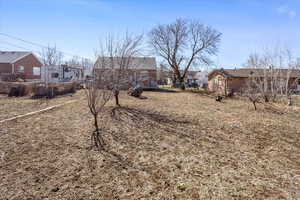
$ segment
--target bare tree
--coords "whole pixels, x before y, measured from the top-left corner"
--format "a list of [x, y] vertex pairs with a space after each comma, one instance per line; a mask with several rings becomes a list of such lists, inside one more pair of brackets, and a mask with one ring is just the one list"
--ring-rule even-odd
[[43, 49], [41, 55], [42, 60], [44, 65], [43, 68], [44, 68], [43, 71], [45, 79], [46, 87], [48, 86], [49, 78], [49, 67], [52, 66], [60, 65], [62, 62], [64, 57], [62, 52], [58, 51], [59, 50], [55, 47], [57, 46], [52, 47], [48, 46], [48, 47]]
[[77, 67], [81, 67], [81, 61], [80, 57], [76, 56], [73, 56], [73, 57], [65, 62], [66, 65]]
[[100, 50], [95, 54], [98, 58], [94, 67], [94, 73], [102, 73], [103, 70], [108, 70], [111, 74], [111, 89], [115, 98], [115, 102], [117, 106], [120, 106], [119, 99], [119, 93], [121, 89], [128, 87], [131, 83], [134, 71], [131, 69], [136, 67], [140, 64], [133, 61], [135, 57], [140, 55], [142, 50], [142, 43], [143, 35], [139, 35], [135, 36], [127, 33], [123, 38], [116, 38], [111, 35], [107, 37], [105, 41], [100, 43]]
[[245, 68], [252, 68], [254, 69], [261, 68], [260, 61], [260, 55], [256, 53], [251, 53], [253, 54], [250, 54], [245, 64], [244, 65]]
[[256, 81], [254, 76], [252, 75], [254, 74], [250, 74], [249, 78], [247, 82], [247, 86], [246, 95], [248, 98], [250, 102], [252, 102], [253, 105], [255, 110], [257, 110], [257, 105], [256, 105], [259, 101], [261, 97], [260, 92], [260, 88], [257, 87]]
[[292, 57], [291, 51], [289, 49], [277, 48], [271, 49], [266, 49], [263, 54], [251, 54], [244, 67], [251, 68], [253, 73], [250, 78], [252, 90], [253, 91], [258, 89], [261, 96], [265, 102], [273, 101], [274, 102], [279, 101], [283, 99], [287, 100], [288, 104], [291, 105], [291, 95], [297, 84], [299, 80], [300, 73], [299, 69], [297, 62]]
[[63, 53], [59, 51], [56, 47], [57, 46], [52, 47], [48, 46], [47, 48], [44, 48], [41, 54], [42, 60], [44, 64], [44, 65], [49, 66], [58, 65], [62, 63], [63, 59]]
[[[43, 86], [38, 85], [35, 88], [34, 96], [38, 97], [41, 99], [40, 103], [44, 103], [43, 99], [48, 105], [48, 98], [50, 98], [54, 97], [54, 87], [50, 87], [49, 84], [50, 74], [49, 74], [51, 66], [52, 67], [61, 64], [63, 60], [63, 53], [59, 51], [56, 47], [57, 46], [52, 47], [48, 46], [47, 48], [43, 48], [41, 54], [40, 52], [40, 56], [43, 62], [43, 66], [41, 68], [41, 75], [44, 82]], [[44, 97], [45, 98], [40, 98], [40, 97]]]
[[111, 98], [112, 94], [111, 90], [109, 89], [111, 84], [111, 76], [109, 72], [110, 71], [103, 71], [103, 73], [99, 73], [95, 74], [92, 80], [88, 80], [86, 83], [86, 88], [85, 92], [90, 112], [93, 116], [95, 129], [92, 133], [91, 137], [92, 147], [94, 147], [99, 151], [104, 149], [104, 145], [105, 143], [103, 139], [103, 124], [104, 120], [99, 121], [99, 117], [104, 117], [99, 115], [104, 112], [104, 107]]
[[163, 63], [161, 63], [160, 66], [158, 73], [158, 77], [159, 83], [160, 84], [166, 85], [167, 84], [167, 80], [169, 79], [172, 80], [173, 83], [173, 74], [171, 70], [168, 66], [167, 64]]
[[82, 58], [78, 56], [73, 56], [71, 59], [66, 61], [65, 64], [67, 64], [67, 65], [76, 67], [85, 68], [90, 67], [91, 63], [91, 60], [90, 60], [86, 58]]
[[89, 59], [85, 58], [81, 58], [77, 56], [73, 56], [71, 59], [66, 61], [65, 63], [66, 65], [71, 67], [75, 67], [81, 70], [80, 71], [79, 77], [81, 77], [83, 78], [85, 74], [90, 74], [91, 69], [93, 65], [92, 61]]
[[165, 25], [159, 25], [152, 29], [149, 35], [150, 39], [150, 44], [158, 55], [162, 57], [168, 64], [172, 69], [174, 73], [175, 78], [179, 81], [182, 89], [185, 89], [184, 83], [184, 79], [187, 73], [190, 69], [192, 65], [195, 65], [200, 62], [201, 63], [209, 64], [212, 62], [209, 57], [214, 55], [218, 52], [218, 48], [221, 38], [221, 33], [210, 27], [203, 24], [198, 21], [186, 20], [178, 19], [173, 23]]

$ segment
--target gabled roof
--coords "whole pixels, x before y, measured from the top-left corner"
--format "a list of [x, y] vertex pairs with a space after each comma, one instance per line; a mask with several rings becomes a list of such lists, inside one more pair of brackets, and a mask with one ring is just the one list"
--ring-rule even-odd
[[[148, 70], [156, 70], [157, 68], [156, 59], [153, 57], [133, 57], [130, 59], [130, 63], [128, 67], [129, 69]], [[98, 58], [95, 64], [95, 68], [97, 68], [102, 65], [100, 64], [102, 63], [109, 63], [109, 62], [111, 58], [109, 57], [98, 57]], [[113, 60], [115, 69], [116, 68], [118, 68], [119, 64], [118, 64], [121, 59], [122, 58], [114, 57]], [[104, 68], [106, 68], [105, 66]]]
[[0, 63], [13, 63], [17, 61], [26, 56], [31, 54], [31, 52], [19, 51], [0, 51]]
[[[219, 75], [220, 75], [231, 78], [247, 78], [251, 75], [259, 77], [263, 77], [265, 73], [271, 72], [270, 71], [270, 69], [261, 69], [263, 68], [257, 69], [246, 68], [243, 68], [239, 69], [217, 69], [210, 72], [208, 76], [210, 81], [214, 76]], [[294, 69], [290, 70], [290, 78], [300, 78], [300, 70], [298, 69]], [[287, 76], [287, 74], [289, 71], [289, 69], [275, 69], [279, 71], [279, 75], [283, 76]]]

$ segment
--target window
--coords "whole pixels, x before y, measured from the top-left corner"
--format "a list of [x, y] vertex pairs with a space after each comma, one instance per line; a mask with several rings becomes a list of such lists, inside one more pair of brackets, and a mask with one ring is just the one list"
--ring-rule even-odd
[[40, 67], [33, 67], [33, 75], [39, 76], [40, 74], [41, 76], [41, 72]]
[[59, 73], [52, 73], [51, 76], [51, 78], [58, 78], [59, 77]]
[[22, 73], [24, 73], [25, 68], [23, 67], [25, 66], [20, 65], [19, 67], [18, 65], [17, 72]]
[[214, 78], [215, 85], [219, 86], [220, 82], [220, 77], [215, 77], [217, 78]]
[[214, 85], [216, 88], [220, 88], [222, 84], [222, 79], [219, 75], [218, 77], [215, 77], [214, 80]]

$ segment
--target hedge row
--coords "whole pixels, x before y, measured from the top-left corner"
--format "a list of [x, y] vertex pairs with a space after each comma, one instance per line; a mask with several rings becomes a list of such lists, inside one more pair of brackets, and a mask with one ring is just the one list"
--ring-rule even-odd
[[6, 94], [11, 97], [27, 96], [31, 96], [34, 98], [38, 98], [45, 97], [52, 98], [58, 95], [61, 95], [69, 93], [73, 93], [75, 92], [77, 87], [76, 83], [72, 82], [62, 83], [49, 83], [46, 87], [46, 84], [39, 82], [20, 82], [22, 83], [16, 82], [1, 82], [0, 80], [0, 93], [2, 94]]

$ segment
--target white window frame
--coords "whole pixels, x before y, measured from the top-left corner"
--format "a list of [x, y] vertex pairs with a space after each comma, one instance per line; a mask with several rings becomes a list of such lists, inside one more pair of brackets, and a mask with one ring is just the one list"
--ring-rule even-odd
[[[19, 65], [17, 68], [17, 72], [20, 73], [24, 73], [25, 71], [25, 67], [23, 65]], [[22, 69], [22, 70], [21, 71], [21, 69]]]
[[[32, 70], [33, 75], [38, 76], [42, 75], [41, 74], [41, 68], [39, 67], [33, 67]], [[38, 70], [38, 73], [35, 73], [35, 69]]]

